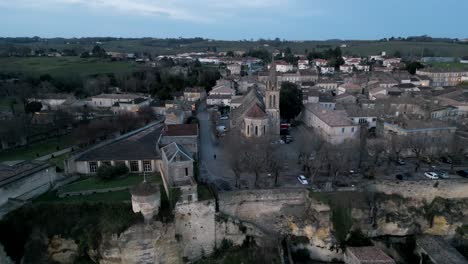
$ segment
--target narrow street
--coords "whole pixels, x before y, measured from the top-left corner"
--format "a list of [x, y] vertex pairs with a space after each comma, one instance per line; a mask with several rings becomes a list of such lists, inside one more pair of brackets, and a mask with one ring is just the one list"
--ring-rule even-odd
[[200, 105], [197, 117], [199, 119], [200, 131], [200, 174], [201, 180], [214, 185], [220, 190], [230, 190], [233, 188], [235, 179], [233, 172], [229, 168], [225, 153], [223, 151], [219, 146], [218, 140], [213, 133], [212, 124], [210, 120], [210, 114], [207, 110], [204, 103]]

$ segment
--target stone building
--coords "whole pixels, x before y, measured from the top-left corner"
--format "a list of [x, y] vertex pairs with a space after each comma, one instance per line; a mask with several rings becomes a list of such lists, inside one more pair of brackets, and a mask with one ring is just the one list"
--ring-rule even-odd
[[156, 146], [161, 133], [162, 127], [160, 124], [153, 124], [110, 141], [96, 146], [96, 147], [77, 154], [66, 161], [66, 172], [70, 173], [89, 174], [95, 174], [100, 166], [105, 165], [109, 165], [113, 166], [121, 164], [125, 164], [131, 173], [152, 172], [158, 171], [161, 156], [159, 151]]
[[441, 86], [455, 86], [461, 83], [463, 77], [468, 77], [468, 69], [447, 69], [427, 68], [417, 70], [416, 74], [422, 76], [426, 76], [432, 79], [431, 85], [436, 87]]
[[334, 145], [343, 143], [348, 140], [353, 140], [359, 138], [359, 126], [353, 123], [347, 114], [345, 110], [334, 110], [325, 108], [318, 104], [305, 104], [304, 121], [307, 126], [314, 128], [321, 137], [327, 142]]
[[194, 171], [193, 166], [194, 160], [188, 151], [186, 151], [184, 147], [174, 142], [161, 148], [161, 159], [160, 170], [165, 190], [168, 195], [171, 193], [173, 189], [179, 189], [181, 196], [178, 202], [193, 202], [198, 200], [197, 189], [197, 184], [194, 178]]
[[160, 146], [164, 146], [169, 144], [173, 142], [177, 143], [185, 148], [191, 154], [193, 158], [198, 158], [198, 124], [180, 124], [178, 125], [167, 125], [163, 128], [161, 136], [159, 143]]
[[91, 97], [91, 106], [94, 107], [112, 107], [114, 104], [119, 103], [130, 103], [135, 99], [143, 97], [143, 96], [136, 94], [102, 94]]

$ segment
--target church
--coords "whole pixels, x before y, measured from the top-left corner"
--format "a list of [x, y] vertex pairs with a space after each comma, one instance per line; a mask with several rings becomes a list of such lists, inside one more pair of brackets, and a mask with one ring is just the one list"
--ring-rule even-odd
[[242, 97], [238, 98], [237, 107], [231, 109], [231, 127], [234, 129], [239, 129], [242, 135], [247, 138], [260, 138], [268, 136], [279, 137], [280, 133], [280, 111], [279, 107], [280, 101], [280, 88], [278, 84], [275, 67], [275, 62], [271, 65], [269, 75], [264, 93], [261, 92], [257, 86], [253, 87]]

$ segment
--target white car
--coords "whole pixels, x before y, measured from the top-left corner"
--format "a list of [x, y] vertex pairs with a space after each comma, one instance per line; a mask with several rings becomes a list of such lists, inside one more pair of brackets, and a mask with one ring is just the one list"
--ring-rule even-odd
[[438, 173], [432, 172], [425, 172], [424, 175], [430, 179], [439, 179], [438, 175], [436, 174]]
[[227, 116], [222, 116], [221, 115], [220, 120], [227, 120], [230, 118]]
[[308, 184], [308, 182], [305, 176], [303, 175], [299, 175], [297, 178], [301, 184], [306, 185]]

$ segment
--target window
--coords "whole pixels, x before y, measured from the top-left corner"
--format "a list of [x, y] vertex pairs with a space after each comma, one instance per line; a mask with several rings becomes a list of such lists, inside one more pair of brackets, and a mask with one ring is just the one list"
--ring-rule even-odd
[[250, 135], [250, 126], [247, 125], [247, 135]]
[[188, 176], [189, 174], [188, 168], [185, 168], [185, 176]]
[[89, 169], [91, 173], [96, 173], [97, 171], [98, 165], [97, 167], [97, 162], [96, 162], [92, 161], [94, 162], [89, 162]]
[[130, 171], [133, 172], [138, 172], [139, 170], [139, 165], [138, 161], [130, 161]]
[[111, 166], [111, 162], [109, 161], [102, 161], [102, 163], [101, 161], [102, 165]]
[[151, 172], [152, 170], [152, 166], [151, 161], [143, 161], [143, 168], [144, 172]]
[[114, 162], [115, 166], [120, 166], [125, 165], [125, 161], [116, 161]]
[[345, 128], [342, 128], [342, 133], [346, 132], [345, 131]]
[[258, 126], [255, 126], [255, 136], [258, 136]]
[[355, 127], [351, 128], [351, 132], [354, 133], [354, 128]]

